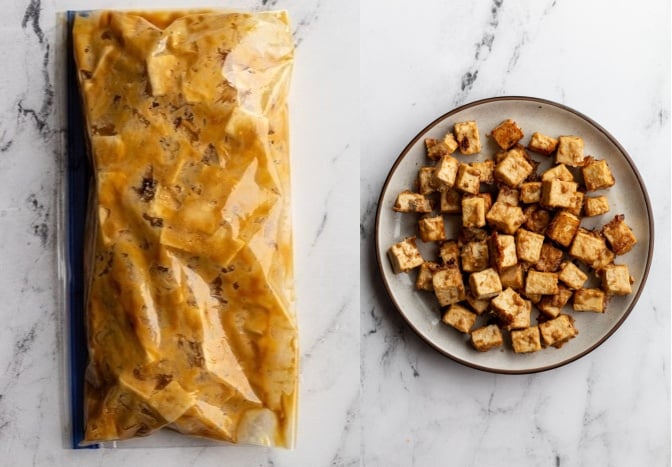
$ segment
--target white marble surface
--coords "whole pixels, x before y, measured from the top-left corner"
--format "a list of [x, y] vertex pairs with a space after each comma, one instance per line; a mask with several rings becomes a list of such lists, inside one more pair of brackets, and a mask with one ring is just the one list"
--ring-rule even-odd
[[[356, 269], [356, 174], [359, 149], [357, 112], [358, 100], [358, 9], [355, 1], [317, 0], [226, 1], [226, 7], [250, 9], [288, 9], [292, 20], [297, 47], [291, 97], [291, 121], [297, 285], [301, 354], [300, 408], [297, 447], [293, 452], [252, 447], [133, 449], [75, 451], [67, 448], [68, 420], [63, 381], [63, 342], [59, 331], [65, 312], [57, 306], [56, 246], [59, 239], [56, 232], [57, 184], [64, 128], [59, 117], [63, 96], [61, 55], [64, 45], [57, 37], [57, 13], [70, 9], [118, 8], [151, 8], [159, 5], [149, 1], [22, 0], [4, 3], [0, 24], [0, 59], [4, 69], [0, 76], [0, 254], [0, 285], [4, 304], [0, 311], [0, 465], [104, 466], [115, 465], [200, 465], [290, 466], [357, 465], [359, 456], [359, 363], [358, 281], [355, 274], [342, 274]], [[217, 1], [163, 0], [160, 8], [223, 5]]]
[[[634, 6], [626, 2], [566, 0], [473, 2], [469, 0], [415, 2], [397, 0], [362, 2], [361, 12], [361, 154], [360, 158], [361, 370], [362, 465], [370, 466], [492, 466], [669, 465], [670, 447], [670, 183], [670, 15], [668, 2], [660, 0]], [[578, 361], [551, 371], [525, 376], [509, 376], [480, 372], [460, 365], [430, 349], [405, 324], [386, 295], [378, 275], [374, 254], [374, 221], [377, 198], [388, 170], [403, 148], [426, 124], [454, 107], [477, 99], [501, 95], [529, 95], [561, 102], [592, 117], [616, 137], [633, 158], [647, 184], [656, 219], [655, 256], [645, 291], [625, 324], [599, 348]]]

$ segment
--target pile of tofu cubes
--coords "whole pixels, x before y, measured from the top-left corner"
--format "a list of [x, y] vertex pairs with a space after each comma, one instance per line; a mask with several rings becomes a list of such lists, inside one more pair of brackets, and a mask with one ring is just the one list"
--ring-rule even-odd
[[[489, 133], [498, 148], [491, 159], [469, 162], [457, 158], [457, 151], [463, 156], [479, 154], [482, 148], [478, 125], [475, 121], [456, 122], [443, 139], [429, 138], [425, 140], [427, 165], [419, 169], [416, 186], [398, 194], [393, 209], [400, 213], [413, 213], [418, 216], [417, 233], [391, 246], [388, 255], [395, 273], [417, 272], [415, 285], [418, 290], [434, 293], [445, 324], [468, 336], [476, 351], [485, 351], [504, 345], [506, 332], [515, 353], [534, 352], [549, 346], [559, 347], [578, 334], [572, 314], [565, 311], [604, 313], [610, 296], [631, 294], [633, 279], [626, 264], [618, 264], [617, 257], [628, 253], [636, 243], [636, 237], [622, 215], [616, 215], [599, 229], [588, 229], [581, 226], [582, 217], [600, 216], [609, 213], [609, 202], [603, 191], [613, 186], [615, 180], [607, 162], [584, 155], [584, 140], [579, 136], [550, 136], [534, 132], [526, 146], [522, 146], [523, 131], [515, 121], [506, 119]], [[551, 167], [540, 173], [528, 150], [553, 160]], [[424, 243], [434, 244], [436, 253], [432, 258], [424, 258], [417, 244], [417, 237]], [[445, 222], [459, 222], [457, 238], [447, 238]], [[538, 309], [536, 320], [532, 323], [532, 311]]]

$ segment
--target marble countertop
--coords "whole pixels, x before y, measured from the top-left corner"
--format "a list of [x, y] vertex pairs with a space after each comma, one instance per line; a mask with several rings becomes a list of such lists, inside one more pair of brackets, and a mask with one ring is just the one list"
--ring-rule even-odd
[[[297, 54], [290, 100], [293, 199], [296, 254], [297, 312], [299, 317], [301, 358], [300, 400], [297, 445], [294, 451], [247, 447], [69, 450], [69, 420], [64, 381], [65, 344], [61, 331], [65, 314], [57, 304], [57, 247], [59, 240], [55, 222], [59, 196], [57, 181], [62, 169], [64, 126], [60, 117], [63, 106], [63, 43], [60, 38], [57, 14], [67, 10], [113, 8], [120, 9], [157, 7], [153, 2], [125, 0], [23, 0], [4, 4], [0, 27], [0, 56], [6, 69], [0, 76], [0, 255], [4, 259], [0, 279], [4, 305], [0, 309], [0, 448], [1, 464], [70, 466], [153, 465], [175, 466], [206, 465], [286, 466], [357, 465], [360, 451], [358, 424], [359, 370], [358, 281], [355, 274], [342, 274], [356, 269], [357, 207], [356, 171], [359, 149], [357, 112], [358, 104], [358, 14], [356, 2], [280, 0], [230, 1], [225, 6], [249, 10], [288, 9], [293, 26]], [[217, 1], [164, 0], [160, 8], [222, 6]], [[336, 46], [340, 54], [324, 53]]]
[[[361, 160], [360, 164], [361, 376], [362, 463], [367, 466], [594, 465], [669, 465], [670, 445], [670, 247], [670, 161], [670, 15], [668, 2], [654, 1], [635, 9], [629, 4], [605, 1], [473, 2], [467, 0], [422, 2], [422, 8], [409, 8], [409, 1], [363, 2], [361, 9]], [[455, 107], [482, 98], [503, 95], [535, 96], [562, 103], [592, 117], [618, 139], [633, 158], [646, 183], [655, 215], [655, 255], [646, 287], [630, 317], [605, 343], [588, 355], [568, 365], [542, 373], [514, 376], [482, 372], [465, 367], [433, 351], [407, 326], [390, 301], [379, 278], [374, 253], [374, 225], [377, 199], [388, 170], [408, 142], [428, 123]]]

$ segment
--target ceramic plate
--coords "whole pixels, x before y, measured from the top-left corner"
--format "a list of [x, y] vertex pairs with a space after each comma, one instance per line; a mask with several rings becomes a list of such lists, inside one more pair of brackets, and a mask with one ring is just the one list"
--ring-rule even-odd
[[[529, 373], [552, 369], [580, 358], [599, 346], [622, 324], [634, 307], [646, 281], [653, 247], [653, 221], [651, 207], [643, 180], [625, 149], [601, 126], [584, 115], [563, 105], [541, 99], [525, 97], [499, 97], [474, 102], [451, 111], [431, 123], [408, 144], [391, 168], [380, 195], [376, 220], [376, 247], [380, 273], [390, 297], [411, 328], [436, 350], [461, 363], [478, 369], [501, 373]], [[468, 336], [442, 323], [438, 303], [433, 293], [415, 290], [416, 272], [394, 274], [386, 252], [392, 244], [417, 233], [417, 214], [396, 212], [391, 209], [399, 192], [414, 187], [418, 168], [435, 164], [426, 157], [424, 138], [443, 138], [456, 122], [474, 120], [478, 123], [482, 147], [480, 154], [469, 156], [454, 154], [461, 162], [489, 159], [499, 149], [488, 133], [507, 117], [515, 120], [526, 134], [520, 143], [527, 145], [530, 135], [535, 131], [552, 136], [575, 135], [584, 138], [586, 155], [606, 160], [616, 180], [617, 185], [594, 194], [606, 194], [611, 210], [602, 216], [582, 219], [582, 227], [595, 228], [607, 223], [617, 214], [624, 214], [626, 223], [631, 227], [638, 240], [633, 249], [625, 255], [616, 257], [616, 263], [627, 263], [635, 281], [631, 295], [610, 298], [606, 313], [574, 312], [568, 303], [562, 311], [574, 317], [579, 334], [560, 348], [549, 347], [530, 354], [515, 354], [506, 340], [503, 347], [483, 353], [473, 350]], [[460, 215], [444, 215], [448, 238], [454, 238], [461, 223]], [[418, 237], [418, 245], [425, 258], [436, 257], [436, 245], [422, 243]], [[532, 158], [540, 163], [539, 173], [552, 165], [551, 158], [530, 151]], [[536, 311], [532, 311], [532, 323], [536, 323]], [[476, 326], [483, 324], [484, 316], [480, 316]], [[598, 283], [592, 279], [592, 286]]]

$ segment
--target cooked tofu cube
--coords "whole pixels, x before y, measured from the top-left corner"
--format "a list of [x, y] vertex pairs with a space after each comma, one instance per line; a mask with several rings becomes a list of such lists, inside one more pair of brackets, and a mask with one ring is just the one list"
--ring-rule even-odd
[[442, 243], [439, 248], [439, 255], [444, 265], [455, 265], [459, 266], [460, 262], [460, 249], [455, 240], [449, 240]]
[[495, 232], [491, 238], [491, 246], [490, 251], [492, 252], [491, 257], [496, 268], [499, 271], [517, 264], [518, 260], [516, 252], [516, 245], [514, 236], [512, 235], [499, 234]]
[[548, 295], [552, 295], [558, 293], [558, 277], [557, 273], [536, 271], [531, 269], [527, 274], [525, 288], [525, 294], [527, 295], [531, 294]]
[[558, 274], [558, 279], [568, 286], [569, 288], [574, 290], [582, 288], [588, 278], [587, 274], [582, 271], [575, 263], [568, 261], [566, 261], [561, 264], [559, 273]]
[[432, 282], [434, 292], [439, 302], [440, 306], [447, 306], [462, 301], [465, 297], [465, 289], [461, 272], [457, 266], [447, 266], [433, 273]]
[[632, 277], [630, 275], [628, 266], [625, 264], [610, 264], [601, 271], [601, 282], [602, 288], [607, 294], [614, 295], [626, 295], [632, 292], [631, 284], [634, 282]]
[[602, 271], [604, 268], [613, 263], [615, 256], [615, 254], [605, 246], [600, 252], [598, 256], [590, 265], [593, 270], [598, 273]]
[[433, 274], [441, 268], [441, 267], [437, 262], [426, 261], [420, 265], [417, 276], [415, 285], [417, 290], [433, 291], [433, 287], [432, 280]]
[[570, 170], [563, 164], [559, 164], [545, 171], [541, 176], [541, 182], [548, 181], [557, 180], [570, 182], [575, 181], [574, 176]]
[[491, 300], [491, 307], [496, 314], [502, 326], [507, 330], [514, 329], [519, 329], [529, 327], [530, 323], [531, 304], [527, 302], [516, 292], [512, 288], [507, 288]]
[[550, 239], [567, 248], [571, 243], [580, 225], [580, 220], [577, 216], [565, 211], [560, 211], [555, 214], [547, 229], [546, 234]]
[[578, 185], [576, 182], [569, 182], [558, 180], [542, 181], [542, 194], [541, 203], [544, 207], [557, 208], [566, 208], [571, 207], [574, 201], [574, 195], [577, 191]]
[[486, 219], [487, 223], [497, 230], [507, 234], [514, 234], [519, 227], [525, 222], [526, 218], [521, 208], [517, 206], [512, 206], [496, 201], [486, 215]]
[[442, 213], [455, 214], [461, 212], [461, 199], [462, 195], [456, 190], [451, 188], [440, 192], [440, 210]]
[[421, 218], [418, 222], [418, 228], [420, 237], [423, 242], [441, 241], [446, 239], [444, 220], [442, 214], [437, 216]]
[[482, 271], [488, 267], [490, 260], [488, 244], [486, 240], [479, 241], [471, 241], [464, 244], [461, 249], [461, 254], [460, 256], [463, 272], [471, 272]]
[[388, 251], [388, 256], [395, 273], [407, 272], [419, 266], [425, 262], [416, 244], [416, 237], [412, 236], [407, 238], [402, 241], [392, 245]]
[[502, 202], [511, 206], [518, 206], [520, 199], [520, 190], [519, 190], [502, 185], [499, 190], [496, 201]]
[[489, 268], [482, 271], [472, 273], [469, 278], [469, 285], [472, 293], [476, 299], [484, 299], [491, 298], [499, 294], [502, 290], [502, 285], [498, 273], [493, 268]]
[[609, 204], [607, 196], [597, 196], [595, 197], [586, 197], [584, 201], [584, 212], [585, 216], [591, 217], [601, 215], [607, 213], [609, 210]]
[[458, 148], [458, 143], [453, 133], [449, 131], [444, 137], [443, 142], [446, 146], [448, 149], [448, 153], [451, 154], [455, 152]]
[[438, 160], [443, 156], [451, 154], [455, 150], [451, 151], [449, 146], [443, 141], [438, 139], [432, 138], [426, 138], [425, 141], [426, 152], [428, 158], [434, 160]]
[[510, 119], [506, 119], [491, 131], [490, 135], [502, 149], [507, 150], [516, 144], [523, 138], [524, 134], [522, 130], [516, 122]]
[[582, 138], [577, 136], [560, 136], [558, 139], [558, 145], [556, 155], [556, 164], [564, 164], [575, 167], [581, 166], [584, 160], [584, 142]]
[[552, 346], [559, 348], [570, 339], [578, 335], [578, 331], [574, 326], [574, 320], [569, 315], [561, 314], [555, 318], [539, 324], [539, 328], [543, 344], [546, 346]]
[[526, 204], [531, 204], [540, 202], [541, 198], [542, 186], [542, 182], [526, 182], [521, 184], [520, 191], [520, 201]]
[[490, 299], [476, 299], [473, 295], [469, 289], [466, 295], [466, 300], [470, 307], [479, 315], [483, 313], [489, 309], [490, 305]]
[[613, 252], [617, 255], [622, 255], [630, 251], [637, 242], [637, 240], [632, 230], [624, 221], [624, 215], [616, 215], [614, 219], [605, 225], [602, 229], [602, 233], [608, 242]]
[[574, 292], [573, 302], [572, 306], [574, 311], [585, 311], [601, 313], [605, 311], [606, 297], [603, 290], [596, 288], [583, 288]]
[[458, 304], [452, 304], [443, 316], [442, 321], [446, 324], [454, 328], [463, 333], [469, 333], [469, 332], [476, 322], [477, 314]]
[[480, 175], [479, 178], [481, 183], [490, 184], [494, 184], [494, 163], [492, 159], [488, 159], [483, 161], [477, 161], [469, 163], [469, 165], [479, 171]]
[[485, 220], [486, 209], [484, 197], [472, 196], [467, 197], [466, 194], [462, 199], [462, 226], [468, 228], [478, 228], [486, 225], [486, 218]]
[[483, 326], [471, 332], [471, 338], [474, 348], [479, 351], [484, 352], [502, 345], [503, 343], [503, 337], [501, 331], [497, 325], [492, 324], [492, 325]]
[[453, 187], [455, 182], [459, 165], [459, 161], [455, 158], [449, 155], [445, 155], [439, 159], [434, 169], [433, 174], [432, 184], [438, 191], [444, 191], [449, 188]]
[[563, 260], [563, 251], [553, 246], [548, 242], [544, 242], [541, 249], [539, 260], [535, 263], [535, 267], [538, 271], [547, 272], [557, 272]]
[[515, 353], [529, 353], [541, 350], [541, 345], [540, 334], [538, 326], [533, 326], [523, 329], [511, 330], [511, 338], [513, 349]]
[[405, 190], [398, 194], [392, 210], [399, 212], [405, 212], [428, 213], [432, 211], [431, 201], [425, 196], [421, 194], [412, 192], [409, 190]]
[[505, 157], [495, 166], [494, 173], [494, 178], [498, 181], [512, 188], [518, 187], [534, 170], [534, 168], [527, 158], [519, 151], [509, 151]]
[[458, 190], [465, 193], [478, 194], [480, 190], [480, 171], [477, 169], [467, 164], [460, 164], [458, 170], [454, 186]]
[[606, 160], [595, 160], [591, 158], [587, 158], [587, 162], [581, 169], [583, 175], [585, 186], [588, 191], [594, 191], [611, 187], [615, 184], [615, 180], [607, 164]]
[[538, 132], [534, 132], [532, 135], [528, 144], [528, 149], [547, 156], [553, 153], [556, 149], [558, 145], [558, 139], [542, 134]]
[[551, 214], [549, 211], [542, 208], [536, 203], [525, 208], [524, 213], [526, 220], [524, 223], [525, 228], [536, 233], [544, 234], [551, 219]]
[[428, 195], [433, 193], [437, 190], [433, 184], [433, 179], [434, 167], [421, 167], [418, 172], [418, 177], [417, 181], [419, 193], [423, 195]]
[[576, 216], [581, 216], [583, 206], [584, 198], [584, 193], [578, 191], [573, 194], [570, 206], [569, 206], [563, 210], [570, 213]]
[[519, 228], [516, 233], [516, 248], [517, 256], [519, 260], [528, 262], [533, 264], [539, 261], [541, 252], [545, 237], [543, 235], [521, 228]]
[[604, 239], [598, 234], [582, 228], [579, 228], [569, 249], [569, 255], [583, 262], [588, 265], [592, 265], [600, 256], [602, 251], [606, 249], [606, 244]]
[[503, 288], [511, 288], [515, 290], [522, 290], [524, 286], [524, 270], [521, 264], [516, 264], [516, 265], [506, 268], [500, 271], [500, 280]]
[[554, 318], [558, 316], [571, 297], [574, 292], [561, 285], [558, 288], [558, 293], [551, 295], [547, 295], [543, 296], [537, 305], [537, 308], [545, 315], [549, 317]]
[[460, 152], [464, 155], [470, 155], [478, 153], [481, 151], [481, 145], [478, 127], [476, 121], [466, 121], [464, 122], [459, 122], [454, 124], [454, 134], [457, 141]]

